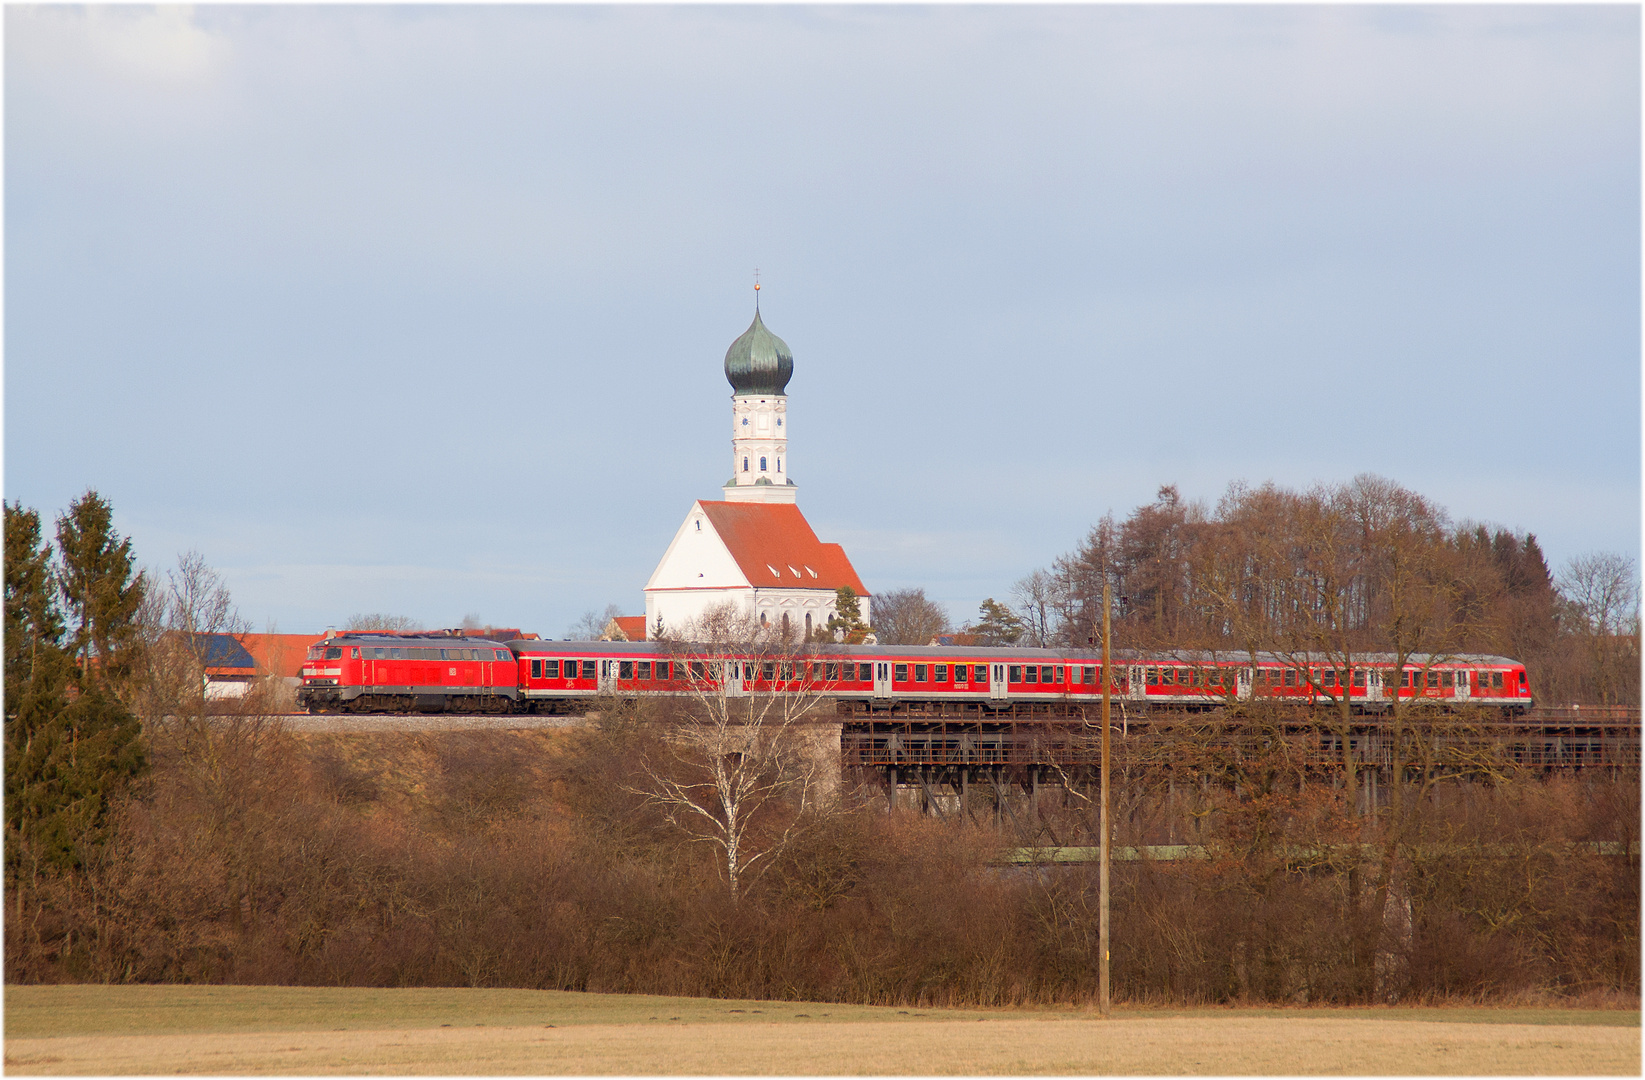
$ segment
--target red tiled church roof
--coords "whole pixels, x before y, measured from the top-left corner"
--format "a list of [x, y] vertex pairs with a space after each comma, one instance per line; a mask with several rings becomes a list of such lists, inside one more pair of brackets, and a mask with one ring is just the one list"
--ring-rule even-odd
[[840, 545], [821, 543], [797, 506], [789, 503], [700, 502], [703, 511], [750, 583], [757, 588], [801, 588], [834, 590], [848, 586], [859, 596], [869, 595]]

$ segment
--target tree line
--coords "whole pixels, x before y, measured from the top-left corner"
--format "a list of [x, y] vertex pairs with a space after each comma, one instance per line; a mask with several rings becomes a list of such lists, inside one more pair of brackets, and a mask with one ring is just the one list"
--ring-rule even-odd
[[1441, 506], [1384, 478], [1362, 475], [1348, 482], [1298, 490], [1234, 483], [1213, 507], [1184, 499], [1173, 485], [1123, 519], [1106, 514], [1076, 548], [1014, 584], [1010, 604], [988, 598], [973, 621], [951, 628], [946, 612], [917, 589], [894, 590], [874, 599], [874, 631], [884, 643], [924, 644], [937, 634], [953, 632], [976, 644], [1085, 648], [1094, 643], [1105, 583], [1112, 590], [1114, 639], [1120, 646], [1238, 656], [1255, 652], [1326, 654], [1350, 666], [1365, 653], [1453, 655], [1464, 653], [1498, 653], [1526, 662], [1539, 701], [1639, 706], [1639, 589], [1633, 559], [1610, 552], [1574, 557], [1556, 578], [1533, 534], [1452, 521]]

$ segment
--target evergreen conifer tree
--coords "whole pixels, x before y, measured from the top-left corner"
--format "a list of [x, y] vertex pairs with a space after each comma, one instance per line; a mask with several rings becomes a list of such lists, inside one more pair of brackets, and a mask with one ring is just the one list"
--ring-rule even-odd
[[130, 538], [121, 538], [113, 528], [111, 506], [92, 490], [70, 503], [68, 512], [57, 520], [57, 540], [61, 558], [60, 585], [73, 624], [71, 650], [81, 670], [83, 680], [94, 680], [108, 688], [119, 689], [132, 672], [139, 639], [137, 617], [146, 586], [145, 576], [140, 572], [133, 576]]
[[848, 644], [861, 644], [872, 629], [862, 621], [859, 600], [853, 588], [841, 585], [836, 591], [835, 614], [827, 620], [826, 631], [829, 636]]
[[1014, 644], [1023, 635], [1025, 628], [1021, 619], [1006, 605], [998, 602], [991, 597], [984, 600], [979, 606], [979, 622], [970, 629], [978, 638], [980, 643], [991, 646], [1006, 646]]
[[[5, 811], [7, 877], [15, 888], [20, 872], [44, 869], [72, 870], [108, 838], [112, 802], [146, 766], [138, 720], [116, 695], [107, 670], [92, 675], [93, 665], [74, 666], [80, 640], [115, 643], [123, 650], [134, 637], [136, 605], [129, 598], [141, 599], [142, 576], [131, 582], [129, 543], [83, 545], [116, 581], [99, 581], [96, 573], [77, 572], [94, 621], [69, 638], [58, 606], [58, 588], [71, 572], [52, 573], [50, 544], [41, 541], [38, 513], [12, 503], [5, 506], [5, 630], [6, 634]], [[79, 541], [95, 515], [77, 520], [72, 535]], [[106, 511], [107, 505], [91, 493], [74, 506], [92, 501]]]

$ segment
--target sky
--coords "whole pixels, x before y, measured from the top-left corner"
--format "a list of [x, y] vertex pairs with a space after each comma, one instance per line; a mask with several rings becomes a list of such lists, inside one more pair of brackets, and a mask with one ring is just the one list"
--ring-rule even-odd
[[801, 507], [823, 541], [842, 542], [870, 591], [921, 586], [959, 621], [1077, 544], [1105, 512], [1122, 517], [1166, 484], [1212, 504], [1233, 481], [1303, 487], [1375, 472], [1467, 519], [1535, 533], [1553, 566], [1597, 549], [1639, 557], [1641, 510], [1641, 31], [1639, 6], [331, 6], [73, 7], [4, 7], [4, 496], [53, 517], [89, 487], [109, 499], [142, 564], [161, 574], [192, 549], [221, 573], [253, 629], [315, 634], [368, 610], [450, 627], [466, 616], [559, 637], [588, 609], [643, 610], [643, 586], [694, 499], [716, 499], [731, 467], [726, 348], [751, 322], [757, 267], [764, 322], [793, 349], [790, 463]]

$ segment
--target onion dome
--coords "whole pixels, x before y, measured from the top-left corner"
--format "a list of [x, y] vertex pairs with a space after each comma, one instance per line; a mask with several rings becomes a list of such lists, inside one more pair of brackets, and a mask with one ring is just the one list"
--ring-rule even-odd
[[725, 356], [725, 374], [737, 395], [756, 395], [783, 396], [793, 371], [793, 357], [787, 345], [767, 329], [756, 310], [756, 316], [749, 328], [732, 343]]

